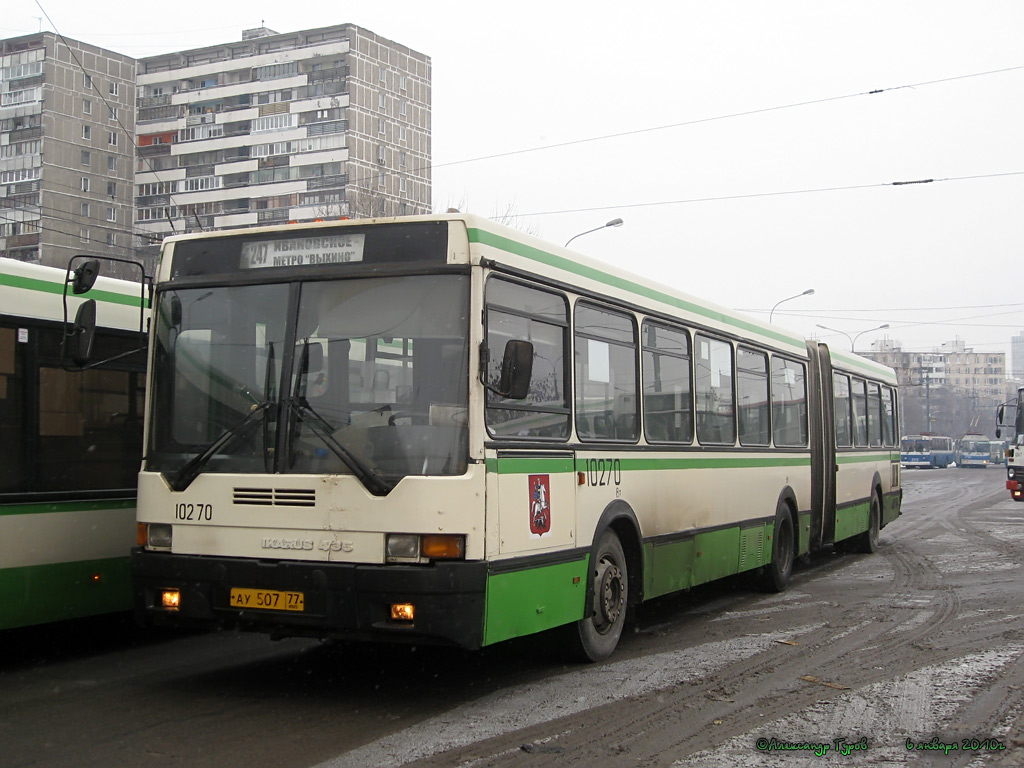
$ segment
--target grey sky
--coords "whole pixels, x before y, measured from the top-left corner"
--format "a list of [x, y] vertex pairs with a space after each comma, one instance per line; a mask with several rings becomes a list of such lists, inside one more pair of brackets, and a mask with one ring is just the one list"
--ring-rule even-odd
[[[815, 328], [819, 323], [853, 334], [888, 322], [888, 337], [921, 351], [958, 337], [979, 351], [1009, 351], [1009, 337], [1024, 329], [1024, 301], [1012, 287], [1020, 252], [1024, 169], [1024, 48], [1024, 3], [872, 0], [865, 2], [637, 2], [522, 2], [500, 5], [455, 1], [309, 6], [309, 13], [291, 13], [274, 1], [215, 4], [179, 0], [172, 9], [112, 5], [110, 14], [71, 0], [40, 0], [58, 32], [137, 57], [240, 39], [241, 29], [265, 24], [280, 33], [350, 21], [428, 54], [433, 60], [434, 208], [455, 206], [488, 216], [514, 209], [519, 226], [556, 243], [619, 216], [626, 225], [591, 234], [573, 243], [581, 251], [731, 307], [749, 310], [765, 318], [773, 303], [812, 287], [816, 294], [780, 305], [775, 321], [846, 346], [845, 337]], [[0, 27], [4, 37], [52, 28], [34, 0], [9, 0]], [[882, 334], [862, 335], [859, 350]], [[933, 183], [892, 185], [929, 178]]]

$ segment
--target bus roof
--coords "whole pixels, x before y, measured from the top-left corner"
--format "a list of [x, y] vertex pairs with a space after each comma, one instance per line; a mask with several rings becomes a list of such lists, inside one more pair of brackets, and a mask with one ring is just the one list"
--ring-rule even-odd
[[[6, 315], [58, 322], [64, 320], [62, 298], [67, 270], [37, 264], [21, 262], [10, 258], [0, 258], [0, 312]], [[92, 290], [81, 296], [68, 295], [68, 316], [72, 320], [79, 305], [88, 298], [97, 302], [97, 323], [100, 327], [139, 330], [140, 283], [100, 276]]]

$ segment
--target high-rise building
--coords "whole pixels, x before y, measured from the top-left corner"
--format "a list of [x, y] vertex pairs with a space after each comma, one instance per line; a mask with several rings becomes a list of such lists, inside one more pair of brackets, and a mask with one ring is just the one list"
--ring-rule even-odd
[[132, 258], [133, 149], [135, 60], [122, 55], [47, 32], [0, 40], [0, 256], [61, 267], [75, 254], [101, 254]]
[[1012, 378], [1019, 380], [1024, 380], [1024, 332], [1018, 333], [1018, 335], [1011, 337], [1011, 354]]
[[264, 28], [245, 31], [240, 42], [145, 58], [138, 62], [137, 92], [136, 227], [143, 241], [156, 242], [168, 233], [353, 216], [386, 216], [428, 213], [431, 208], [431, 63], [429, 57], [351, 24], [280, 34]]

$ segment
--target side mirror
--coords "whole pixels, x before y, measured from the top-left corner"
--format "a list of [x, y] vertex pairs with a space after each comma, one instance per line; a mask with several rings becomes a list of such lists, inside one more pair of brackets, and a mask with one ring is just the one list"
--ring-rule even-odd
[[91, 299], [82, 303], [79, 307], [72, 331], [71, 346], [71, 358], [76, 365], [83, 366], [90, 362], [92, 355], [92, 349], [96, 326], [96, 302]]
[[524, 399], [528, 394], [531, 381], [534, 350], [532, 342], [522, 340], [511, 340], [506, 343], [503, 356], [499, 388], [504, 397], [517, 400]]
[[100, 272], [100, 265], [98, 260], [93, 259], [84, 262], [79, 266], [75, 268], [72, 280], [72, 290], [75, 295], [81, 295], [88, 291], [93, 287]]

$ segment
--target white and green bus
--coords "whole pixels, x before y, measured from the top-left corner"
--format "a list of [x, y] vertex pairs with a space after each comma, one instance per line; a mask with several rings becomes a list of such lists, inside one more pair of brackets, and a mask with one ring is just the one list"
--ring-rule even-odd
[[896, 381], [891, 369], [839, 352], [481, 218], [457, 215], [305, 224], [181, 236], [165, 240], [158, 272], [147, 398], [146, 455], [139, 479], [139, 541], [132, 558], [137, 610], [145, 621], [166, 625], [235, 626], [273, 634], [444, 644], [475, 648], [558, 627], [583, 658], [597, 660], [614, 651], [630, 605], [740, 572], [753, 572], [768, 589], [783, 590], [797, 556], [830, 545], [873, 551], [881, 528], [899, 515], [901, 501]]
[[[136, 541], [135, 496], [142, 449], [142, 422], [145, 353], [139, 336], [143, 298], [139, 283], [103, 278], [84, 296], [63, 298], [68, 272], [4, 258], [0, 259], [0, 545], [0, 630], [111, 612], [132, 610], [132, 594], [129, 573], [129, 552]], [[65, 303], [71, 312], [94, 300], [96, 327], [91, 354], [102, 362], [84, 368], [68, 361]]]

